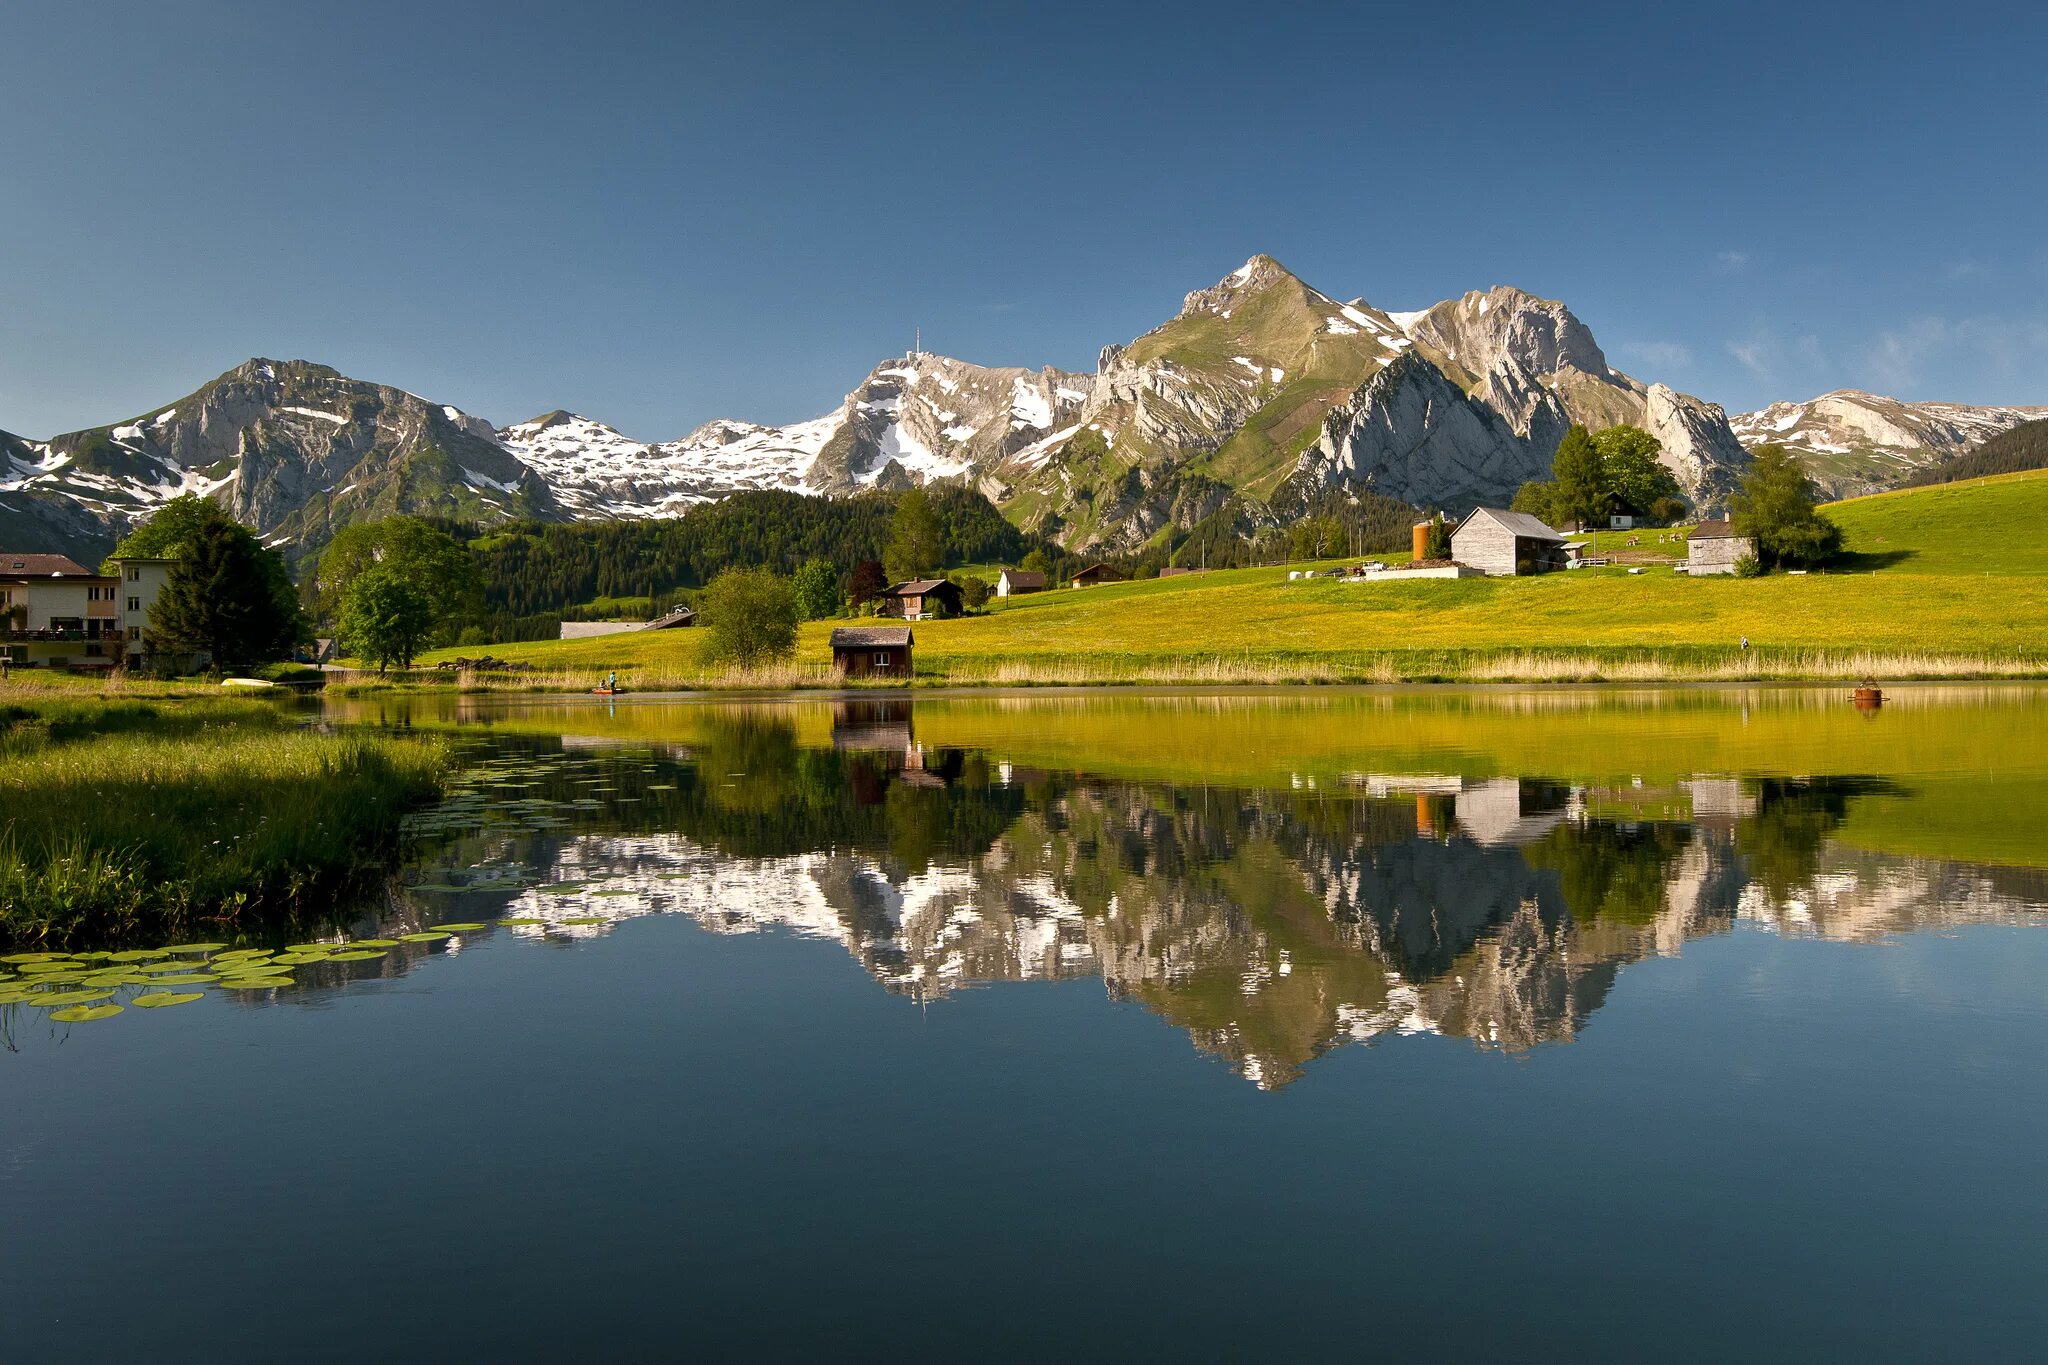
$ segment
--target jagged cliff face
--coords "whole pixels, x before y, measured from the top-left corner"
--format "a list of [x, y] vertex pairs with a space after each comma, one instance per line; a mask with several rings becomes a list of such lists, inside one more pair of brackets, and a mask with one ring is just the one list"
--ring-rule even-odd
[[1831, 496], [1853, 496], [1893, 486], [1915, 471], [2028, 421], [2048, 417], [2048, 407], [1980, 407], [1938, 402], [1911, 403], [1854, 390], [1839, 390], [1805, 402], [1782, 402], [1736, 417], [1733, 428], [1748, 448], [1768, 443], [1781, 444], [1796, 454], [1816, 483]]
[[820, 451], [840, 426], [836, 416], [779, 428], [724, 420], [705, 424], [679, 440], [659, 443], [638, 442], [600, 422], [559, 410], [500, 429], [495, 438], [551, 489], [560, 505], [578, 517], [619, 519], [673, 516], [693, 505], [756, 489], [801, 489], [806, 487]]
[[177, 402], [125, 423], [58, 436], [37, 451], [33, 475], [12, 481], [6, 492], [45, 504], [66, 504], [94, 518], [111, 537], [129, 529], [170, 497], [189, 492], [214, 498], [270, 543], [300, 554], [317, 551], [343, 524], [401, 513], [426, 513], [489, 520], [517, 517], [559, 518], [562, 513], [547, 485], [498, 444], [489, 423], [396, 389], [349, 379], [322, 365], [256, 359], [238, 367]]
[[1361, 486], [1423, 507], [1454, 507], [1467, 512], [1473, 504], [1506, 502], [1524, 482], [1547, 476], [1550, 455], [1514, 429], [1496, 409], [1469, 396], [1423, 356], [1409, 353], [1381, 370], [1345, 403], [1328, 412], [1321, 438], [1300, 460], [1293, 482], [1301, 490]]
[[1419, 348], [1471, 395], [1494, 409], [1537, 450], [1552, 453], [1567, 427], [1575, 421], [1595, 431], [1622, 423], [1642, 427], [1660, 440], [1663, 462], [1695, 503], [1710, 504], [1726, 496], [1749, 459], [1721, 407], [1657, 384], [1647, 385], [1611, 367], [1589, 329], [1561, 302], [1537, 298], [1513, 287], [1501, 286], [1440, 303], [1420, 313], [1400, 316]]

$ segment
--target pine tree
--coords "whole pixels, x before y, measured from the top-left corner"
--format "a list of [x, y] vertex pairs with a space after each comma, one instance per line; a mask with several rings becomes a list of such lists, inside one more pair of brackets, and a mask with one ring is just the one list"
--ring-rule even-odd
[[899, 496], [891, 523], [890, 540], [884, 554], [884, 563], [891, 578], [898, 582], [918, 578], [939, 567], [941, 552], [941, 529], [928, 495], [923, 489], [913, 488]]
[[1788, 565], [1811, 567], [1825, 563], [1840, 551], [1841, 529], [1817, 510], [1815, 487], [1793, 455], [1781, 445], [1766, 444], [1755, 449], [1751, 465], [1731, 503], [1735, 531], [1755, 541], [1759, 563], [1767, 569]]
[[1578, 528], [1606, 526], [1611, 501], [1600, 452], [1583, 425], [1574, 423], [1559, 444], [1553, 459], [1554, 491], [1552, 497], [1553, 515], [1558, 522], [1568, 521]]
[[[301, 621], [281, 561], [244, 528], [224, 517], [195, 529], [185, 542], [149, 615], [148, 638], [151, 652], [169, 656], [205, 653], [216, 667], [231, 663], [261, 662], [283, 657], [301, 635]], [[281, 596], [276, 586], [281, 578], [286, 590]]]

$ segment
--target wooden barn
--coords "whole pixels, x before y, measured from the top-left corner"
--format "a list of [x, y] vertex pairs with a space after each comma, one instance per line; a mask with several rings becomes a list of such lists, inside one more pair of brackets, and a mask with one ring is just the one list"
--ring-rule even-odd
[[1752, 538], [1738, 534], [1727, 519], [1702, 521], [1687, 538], [1687, 571], [1690, 576], [1734, 575], [1739, 559], [1755, 557], [1755, 545]]
[[1103, 563], [1095, 563], [1073, 574], [1069, 584], [1073, 588], [1081, 588], [1106, 583], [1124, 581], [1126, 575], [1111, 566]]
[[943, 579], [923, 579], [909, 581], [892, 586], [885, 595], [885, 614], [912, 621], [962, 615], [964, 598], [958, 585]]
[[830, 642], [835, 669], [843, 675], [851, 677], [883, 676], [908, 678], [911, 674], [913, 634], [909, 626], [878, 626], [874, 627], [842, 627], [831, 630]]
[[999, 576], [995, 588], [997, 596], [1006, 598], [1011, 596], [1042, 591], [1046, 588], [1046, 576], [1044, 572], [1004, 569]]
[[1532, 515], [1494, 508], [1479, 508], [1461, 522], [1451, 537], [1453, 560], [1490, 576], [1513, 576], [1539, 573], [1566, 567], [1569, 558], [1566, 548], [1566, 537]]

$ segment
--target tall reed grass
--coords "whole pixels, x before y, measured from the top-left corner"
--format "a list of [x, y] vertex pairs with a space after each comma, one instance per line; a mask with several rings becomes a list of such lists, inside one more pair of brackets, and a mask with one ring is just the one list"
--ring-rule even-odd
[[184, 704], [62, 702], [38, 707], [0, 702], [0, 942], [55, 943], [76, 938], [178, 933], [200, 924], [240, 926], [269, 915], [303, 915], [328, 904], [338, 889], [381, 868], [395, 844], [401, 812], [436, 791], [449, 759], [439, 740], [316, 732], [294, 722], [289, 712], [265, 703], [199, 702]]

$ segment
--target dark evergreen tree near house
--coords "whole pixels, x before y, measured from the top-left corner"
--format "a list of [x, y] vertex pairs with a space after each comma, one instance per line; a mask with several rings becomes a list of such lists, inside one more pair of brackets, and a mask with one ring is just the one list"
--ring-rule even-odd
[[338, 637], [345, 652], [375, 664], [381, 674], [390, 665], [406, 670], [439, 626], [439, 607], [426, 586], [395, 565], [375, 564], [352, 577], [337, 612]]
[[1765, 444], [1752, 451], [1752, 463], [1731, 503], [1733, 529], [1755, 541], [1758, 562], [1766, 569], [1785, 567], [1819, 567], [1834, 558], [1841, 548], [1841, 529], [1817, 509], [1816, 489], [1791, 452], [1781, 445]]
[[884, 567], [879, 561], [870, 559], [859, 562], [850, 576], [848, 592], [848, 598], [855, 607], [862, 607], [880, 598], [887, 590], [889, 583]]
[[890, 537], [883, 559], [888, 573], [896, 582], [920, 578], [940, 567], [942, 530], [928, 494], [922, 488], [912, 488], [899, 495], [890, 526]]
[[265, 588], [276, 600], [276, 610], [294, 622], [292, 644], [305, 638], [297, 591], [283, 557], [262, 547], [251, 532], [236, 521], [219, 504], [195, 494], [182, 494], [162, 504], [152, 516], [120, 541], [108, 563], [102, 565], [102, 573], [113, 573], [112, 557], [182, 559], [203, 533], [225, 527], [241, 534], [259, 551], [257, 559]]
[[1554, 492], [1552, 496], [1554, 524], [1568, 523], [1578, 527], [1606, 525], [1611, 501], [1600, 451], [1583, 425], [1574, 423], [1561, 441], [1553, 458]]
[[185, 540], [149, 616], [147, 639], [152, 654], [170, 657], [206, 654], [215, 666], [261, 662], [283, 658], [303, 635], [295, 594], [279, 595], [275, 583], [283, 574], [282, 563], [245, 528], [224, 518], [196, 530]]
[[978, 611], [985, 606], [993, 594], [993, 585], [986, 579], [976, 576], [967, 576], [960, 580], [963, 604], [967, 610]]
[[698, 602], [704, 632], [706, 660], [749, 669], [793, 655], [800, 613], [796, 595], [787, 579], [763, 569], [728, 569], [710, 584]]

